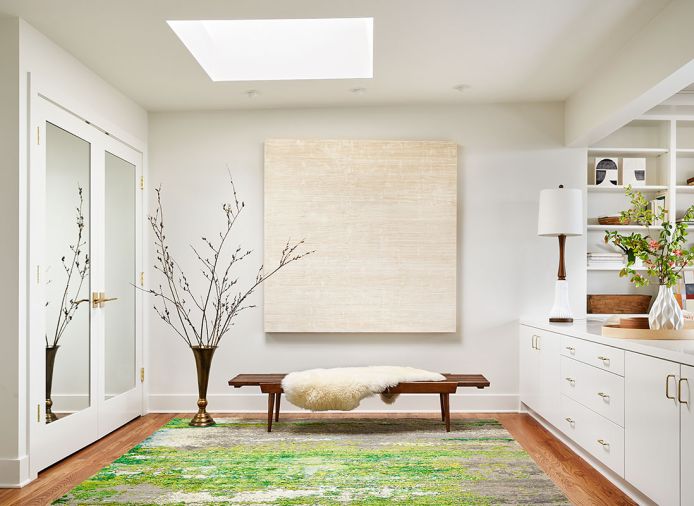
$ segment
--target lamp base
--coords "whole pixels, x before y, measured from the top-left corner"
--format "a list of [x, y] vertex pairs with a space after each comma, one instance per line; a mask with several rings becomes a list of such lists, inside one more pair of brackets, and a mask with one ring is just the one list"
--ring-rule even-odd
[[569, 300], [568, 282], [565, 280], [557, 280], [555, 286], [555, 296], [553, 305], [549, 317], [549, 322], [568, 323], [573, 322], [573, 314], [570, 307]]

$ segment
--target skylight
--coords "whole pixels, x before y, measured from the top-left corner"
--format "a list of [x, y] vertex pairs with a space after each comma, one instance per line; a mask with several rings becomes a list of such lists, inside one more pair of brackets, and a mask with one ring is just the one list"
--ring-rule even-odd
[[373, 18], [332, 18], [328, 19], [215, 20], [188, 20], [166, 21], [172, 29], [213, 81], [246, 81], [373, 78]]

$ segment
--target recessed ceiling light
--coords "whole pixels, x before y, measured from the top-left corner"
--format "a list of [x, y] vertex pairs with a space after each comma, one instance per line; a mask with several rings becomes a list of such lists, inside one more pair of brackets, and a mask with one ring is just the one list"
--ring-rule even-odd
[[459, 84], [455, 86], [454, 85], [453, 89], [459, 92], [463, 92], [469, 89], [470, 87], [470, 85], [466, 84]]
[[366, 88], [360, 87], [356, 87], [358, 88], [354, 88], [350, 89], [351, 93], [352, 93], [355, 95], [364, 95], [366, 92]]
[[327, 19], [211, 20], [186, 20], [166, 21], [213, 81], [244, 81], [373, 78], [373, 18], [331, 18]]

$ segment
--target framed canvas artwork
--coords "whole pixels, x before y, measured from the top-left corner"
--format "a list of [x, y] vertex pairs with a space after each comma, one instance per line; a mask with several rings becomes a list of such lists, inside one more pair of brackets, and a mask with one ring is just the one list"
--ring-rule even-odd
[[265, 265], [274, 265], [287, 240], [305, 239], [305, 248], [316, 252], [281, 271], [264, 285], [264, 323], [266, 332], [456, 332], [457, 196], [457, 144], [441, 141], [315, 140], [275, 139], [266, 141], [264, 151], [264, 245]]

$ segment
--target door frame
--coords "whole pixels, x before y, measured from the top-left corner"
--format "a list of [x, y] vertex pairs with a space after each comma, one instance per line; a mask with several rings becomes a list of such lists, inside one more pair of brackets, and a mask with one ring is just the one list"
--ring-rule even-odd
[[[100, 156], [102, 168], [107, 151], [136, 165], [137, 183], [144, 174], [144, 152], [121, 140], [43, 95], [30, 84], [29, 97], [27, 202], [27, 256], [28, 260], [27, 285], [28, 316], [27, 321], [27, 394], [28, 400], [26, 413], [30, 477], [35, 477], [39, 471], [96, 440], [133, 418], [144, 413], [145, 401], [143, 384], [138, 377], [144, 365], [144, 317], [142, 293], [136, 289], [136, 342], [135, 387], [127, 402], [128, 415], [119, 417], [99, 416], [100, 410], [105, 413], [124, 408], [119, 405], [119, 395], [108, 404], [103, 395], [104, 388], [100, 360], [103, 355], [102, 342], [97, 338], [98, 310], [92, 309], [90, 303], [90, 406], [82, 411], [71, 414], [68, 423], [45, 424], [45, 340], [44, 289], [41, 269], [45, 239], [45, 121], [51, 119], [53, 123], [90, 143], [90, 187], [89, 210], [90, 220], [94, 219], [96, 206], [93, 191], [99, 185], [95, 178]], [[136, 272], [142, 272], [143, 258], [143, 214], [145, 210], [142, 192], [136, 192], [135, 234], [136, 238]], [[90, 271], [89, 295], [104, 283], [103, 273]], [[94, 259], [98, 245], [92, 230], [90, 234], [90, 256]], [[51, 452], [44, 451], [50, 441]]]

